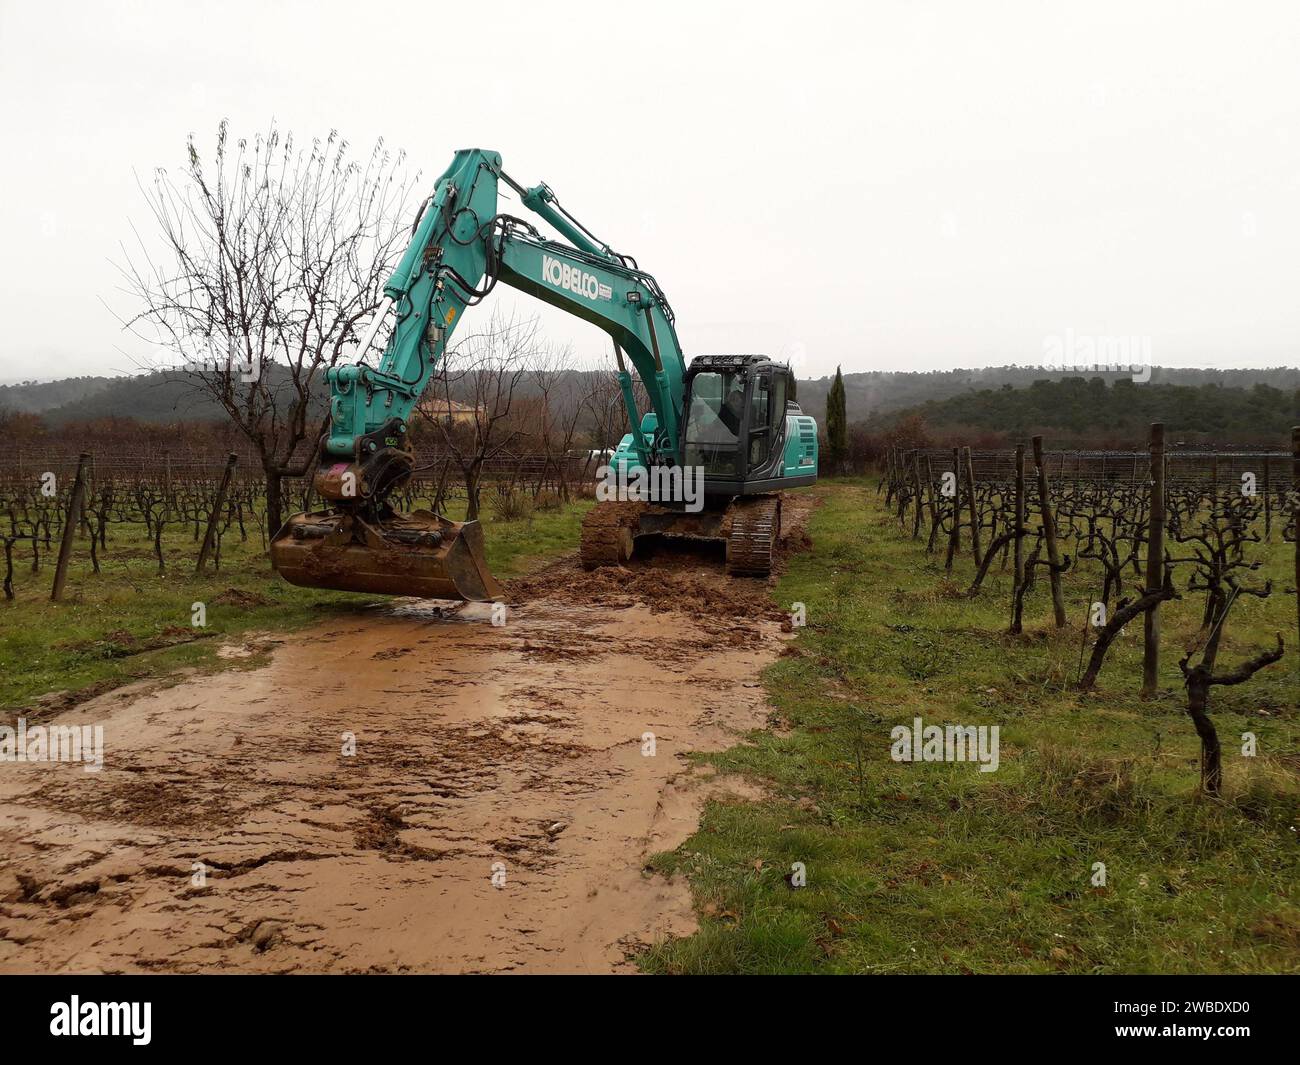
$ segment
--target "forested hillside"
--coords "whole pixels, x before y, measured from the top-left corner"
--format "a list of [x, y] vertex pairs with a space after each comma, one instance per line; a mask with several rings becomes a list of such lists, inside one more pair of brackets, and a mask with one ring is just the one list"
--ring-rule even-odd
[[48, 382], [24, 382], [8, 385], [0, 385], [0, 409], [18, 413], [28, 413], [41, 414], [66, 404], [85, 399], [103, 390], [114, 381], [120, 379], [101, 376], [67, 378]]
[[1042, 430], [1066, 433], [1080, 439], [1139, 439], [1152, 421], [1163, 421], [1170, 432], [1240, 442], [1282, 439], [1300, 419], [1300, 390], [1279, 388], [1257, 383], [1246, 389], [1206, 383], [1198, 386], [1158, 383], [1139, 384], [1126, 377], [1109, 383], [1100, 378], [1073, 377], [1054, 381], [1039, 380], [1024, 388], [985, 389], [924, 404], [868, 421], [870, 428], [883, 427], [909, 417], [919, 417], [931, 431], [963, 429], [1002, 432], [1013, 438]]
[[[1065, 375], [1038, 367], [1003, 366], [977, 369], [925, 372], [887, 372], [843, 373], [849, 422], [865, 421], [879, 415], [984, 390], [999, 390], [1006, 386], [1024, 390], [1038, 380], [1061, 380]], [[1212, 385], [1247, 389], [1258, 383], [1289, 391], [1300, 388], [1300, 368], [1286, 367], [1260, 369], [1212, 370], [1154, 367], [1148, 383], [1190, 386]], [[833, 379], [833, 375], [799, 382], [799, 399], [805, 410], [819, 416], [824, 414], [826, 397]], [[1126, 375], [1110, 373], [1084, 376], [1098, 376], [1105, 381], [1130, 380]]]
[[[0, 410], [43, 414], [50, 423], [130, 416], [149, 422], [169, 422], [179, 417], [220, 418], [220, 411], [195, 394], [192, 385], [178, 372], [166, 372], [130, 377], [83, 377], [45, 383], [0, 386]], [[847, 414], [851, 422], [983, 390], [1026, 389], [1038, 381], [1061, 378], [1038, 367], [1001, 367], [928, 372], [868, 372], [844, 374]], [[1150, 383], [1197, 387], [1208, 385], [1247, 389], [1259, 383], [1290, 392], [1300, 387], [1300, 368], [1209, 370], [1156, 367]], [[805, 410], [822, 416], [832, 377], [799, 380], [798, 397]], [[1100, 375], [1106, 382], [1120, 379], [1116, 374]]]

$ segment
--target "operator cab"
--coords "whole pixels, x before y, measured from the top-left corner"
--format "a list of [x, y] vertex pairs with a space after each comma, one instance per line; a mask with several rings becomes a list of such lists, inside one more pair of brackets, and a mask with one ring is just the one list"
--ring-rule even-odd
[[766, 482], [782, 478], [782, 463], [786, 440], [787, 405], [795, 415], [800, 409], [790, 399], [790, 368], [760, 355], [708, 355], [695, 358], [685, 374], [686, 406], [682, 451], [686, 466], [703, 466], [707, 494], [742, 494], [772, 490]]

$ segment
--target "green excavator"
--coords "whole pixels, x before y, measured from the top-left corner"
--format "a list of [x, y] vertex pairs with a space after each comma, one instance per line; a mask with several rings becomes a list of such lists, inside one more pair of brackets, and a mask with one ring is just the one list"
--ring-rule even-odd
[[[477, 521], [455, 522], [427, 511], [397, 513], [389, 498], [413, 476], [414, 456], [408, 444], [409, 417], [433, 375], [462, 316], [502, 282], [598, 326], [612, 337], [629, 429], [601, 474], [596, 503], [581, 527], [580, 560], [588, 568], [627, 562], [643, 537], [678, 536], [724, 543], [728, 574], [766, 576], [780, 531], [780, 489], [815, 483], [818, 459], [817, 424], [796, 405], [790, 367], [756, 355], [699, 356], [687, 367], [675, 330], [673, 311], [658, 283], [629, 256], [614, 252], [567, 212], [545, 184], [525, 189], [504, 173], [499, 153], [481, 149], [459, 150], [417, 216], [409, 246], [383, 290], [390, 302], [372, 321], [356, 352], [357, 364], [329, 368], [330, 426], [322, 438], [313, 489], [326, 509], [290, 517], [271, 544], [273, 564], [293, 584], [363, 592], [476, 601], [498, 600], [503, 592], [485, 564], [482, 529]], [[549, 239], [528, 221], [499, 211], [498, 190], [502, 181], [565, 240]], [[392, 329], [377, 368], [361, 362], [391, 313]], [[639, 412], [628, 361], [643, 383], [651, 409]]]

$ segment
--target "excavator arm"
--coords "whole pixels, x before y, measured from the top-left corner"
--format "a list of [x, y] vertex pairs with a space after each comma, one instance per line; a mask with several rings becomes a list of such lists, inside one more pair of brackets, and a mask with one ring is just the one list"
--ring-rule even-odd
[[[498, 283], [504, 283], [592, 323], [610, 334], [620, 361], [620, 381], [639, 456], [644, 463], [681, 462], [679, 433], [685, 363], [674, 327], [672, 311], [653, 278], [594, 238], [563, 210], [545, 184], [524, 190], [505, 174], [496, 152], [471, 149], [459, 151], [420, 214], [410, 243], [384, 290], [391, 306], [378, 315], [358, 354], [362, 355], [387, 312], [396, 315], [391, 336], [377, 369], [359, 363], [329, 370], [331, 426], [323, 447], [326, 455], [363, 464], [391, 439], [404, 437], [408, 416], [434, 375], [467, 308], [474, 306]], [[500, 181], [514, 188], [525, 205], [572, 242], [545, 239], [530, 222], [497, 212]], [[645, 385], [654, 414], [654, 430], [643, 438], [624, 353]]]
[[[636, 457], [642, 465], [680, 465], [685, 366], [671, 308], [654, 278], [591, 234], [562, 208], [546, 184], [524, 189], [503, 172], [500, 154], [478, 148], [458, 151], [418, 215], [409, 245], [383, 291], [390, 303], [375, 316], [356, 353], [357, 363], [329, 369], [330, 426], [322, 441], [314, 489], [330, 508], [290, 519], [272, 543], [272, 560], [286, 580], [309, 586], [483, 600], [501, 595], [482, 558], [482, 534], [476, 522], [456, 523], [426, 512], [397, 515], [386, 500], [412, 476], [413, 456], [407, 445], [410, 415], [439, 366], [466, 311], [483, 300], [497, 283], [504, 283], [603, 328], [613, 339]], [[545, 238], [532, 222], [498, 212], [501, 181], [517, 192], [524, 206], [555, 229], [566, 241]], [[362, 361], [390, 314], [394, 323], [380, 361], [374, 368]], [[643, 414], [637, 410], [628, 361], [644, 384], [652, 409]]]

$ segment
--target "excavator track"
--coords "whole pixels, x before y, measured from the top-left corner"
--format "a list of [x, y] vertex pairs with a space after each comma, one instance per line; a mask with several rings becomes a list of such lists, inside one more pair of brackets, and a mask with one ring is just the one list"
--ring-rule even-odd
[[729, 509], [729, 527], [726, 552], [726, 571], [728, 575], [766, 577], [771, 571], [774, 551], [780, 532], [780, 499], [774, 496], [741, 497], [734, 501]]
[[579, 557], [584, 568], [591, 569], [603, 566], [622, 564], [631, 558], [642, 512], [646, 510], [645, 503], [608, 501], [599, 503], [587, 514], [581, 529]]
[[765, 577], [771, 572], [773, 555], [780, 531], [780, 500], [776, 495], [735, 498], [724, 512], [714, 511], [702, 514], [684, 513], [660, 506], [638, 502], [602, 502], [593, 507], [583, 522], [580, 543], [580, 560], [585, 569], [621, 565], [632, 558], [638, 536], [663, 535], [700, 541], [724, 541], [726, 549], [726, 571], [728, 575]]

